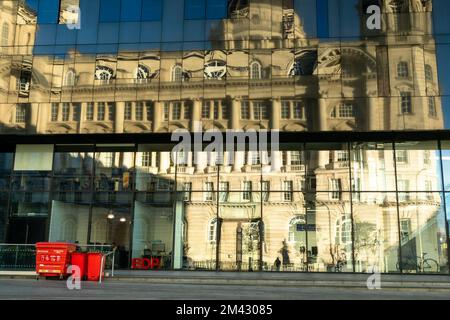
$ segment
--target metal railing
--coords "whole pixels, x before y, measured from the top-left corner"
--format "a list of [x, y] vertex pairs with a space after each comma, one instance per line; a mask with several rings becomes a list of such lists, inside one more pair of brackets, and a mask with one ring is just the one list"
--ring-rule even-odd
[[19, 244], [0, 244], [0, 270], [16, 271], [25, 271], [34, 270], [36, 261], [35, 254], [35, 245]]
[[[34, 244], [0, 244], [0, 271], [32, 271], [36, 269], [36, 248]], [[98, 252], [103, 254], [99, 282], [101, 283], [103, 277], [103, 273], [107, 270], [111, 269], [111, 277], [114, 277], [115, 259], [115, 251], [111, 245], [97, 244], [91, 245], [77, 245], [77, 251], [89, 253], [90, 252]]]

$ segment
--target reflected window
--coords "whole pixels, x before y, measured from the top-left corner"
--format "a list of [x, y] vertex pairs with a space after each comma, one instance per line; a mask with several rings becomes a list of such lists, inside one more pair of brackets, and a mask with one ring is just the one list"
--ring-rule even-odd
[[125, 103], [124, 118], [126, 120], [132, 120], [132, 104], [131, 102], [127, 102]]
[[303, 165], [302, 154], [302, 152], [300, 151], [292, 151], [290, 152], [291, 158], [291, 165], [294, 166], [298, 166]]
[[437, 117], [437, 113], [436, 106], [435, 97], [428, 97], [428, 113], [430, 117]]
[[290, 119], [290, 102], [288, 101], [282, 101], [281, 110], [281, 118], [284, 119]]
[[241, 108], [241, 119], [244, 120], [249, 120], [250, 118], [250, 110], [249, 101], [242, 101]]
[[172, 108], [172, 120], [180, 120], [181, 118], [181, 103], [179, 102], [175, 102], [177, 103], [173, 103]]
[[233, 19], [242, 18], [248, 17], [249, 11], [249, 1], [247, 0], [228, 0], [228, 17]]
[[186, 201], [191, 201], [191, 197], [192, 183], [190, 182], [185, 182], [183, 185], [184, 194], [183, 195], [183, 200]]
[[98, 103], [97, 114], [97, 121], [104, 121], [105, 119], [105, 103]]
[[143, 111], [144, 106], [142, 102], [138, 102], [136, 105], [135, 112], [135, 120], [138, 121], [143, 121], [144, 109]]
[[339, 117], [342, 118], [350, 118], [354, 117], [354, 107], [352, 104], [348, 103], [344, 103], [339, 106]]
[[410, 187], [410, 183], [409, 180], [398, 179], [397, 183], [398, 187], [398, 198], [400, 202], [402, 202], [409, 201], [410, 197], [410, 196], [408, 192]]
[[262, 78], [262, 74], [261, 65], [259, 62], [255, 61], [251, 63], [250, 68], [250, 79], [260, 79]]
[[204, 194], [204, 201], [211, 202], [214, 200], [213, 191], [214, 187], [213, 182], [206, 182], [204, 186], [205, 189]]
[[52, 103], [51, 108], [51, 120], [52, 122], [56, 122], [58, 120], [59, 104], [57, 103]]
[[408, 63], [403, 61], [404, 62], [399, 62], [397, 66], [397, 77], [403, 79], [408, 78], [409, 76], [409, 68]]
[[136, 72], [136, 82], [139, 83], [146, 83], [151, 77], [151, 69], [146, 66], [142, 64], [139, 64], [139, 65]]
[[113, 77], [113, 71], [111, 68], [104, 66], [97, 66], [96, 68], [95, 75], [95, 79], [97, 80], [101, 80], [103, 84], [104, 83], [109, 83], [109, 82]]
[[6, 22], [4, 22], [2, 26], [1, 42], [1, 46], [3, 47], [7, 47], [9, 43], [9, 24]]
[[341, 179], [331, 179], [330, 182], [330, 188], [331, 192], [330, 194], [331, 200], [341, 200], [342, 186]]
[[210, 101], [204, 101], [202, 107], [202, 119], [210, 119], [211, 117], [211, 112]]
[[172, 82], [182, 82], [183, 78], [183, 74], [182, 67], [179, 65], [175, 65], [172, 70]]
[[15, 122], [18, 123], [25, 123], [26, 121], [26, 117], [27, 109], [29, 106], [29, 104], [18, 104], [16, 107], [16, 117]]
[[269, 201], [270, 189], [270, 181], [263, 181], [261, 182], [262, 194], [262, 199], [264, 202], [268, 202]]
[[303, 119], [305, 118], [304, 114], [304, 107], [302, 103], [300, 102], [295, 102], [294, 105], [293, 116], [294, 114], [294, 119]]
[[292, 202], [293, 200], [293, 181], [284, 181], [283, 184], [283, 191], [284, 189], [283, 196], [283, 200], [286, 202]]
[[163, 108], [163, 119], [164, 121], [168, 121], [169, 120], [170, 110], [170, 104], [169, 102], [165, 102]]
[[111, 103], [107, 103], [108, 109], [108, 120], [110, 121], [114, 121], [115, 119], [115, 103], [113, 102], [109, 102]]
[[426, 64], [425, 67], [425, 77], [427, 81], [433, 81], [433, 71], [432, 67], [428, 64]]
[[63, 103], [62, 108], [62, 121], [69, 121], [70, 117], [70, 104], [68, 103]]
[[407, 164], [408, 162], [408, 151], [406, 150], [397, 150], [395, 151], [396, 163], [399, 164]]
[[226, 75], [226, 63], [223, 61], [218, 60], [214, 60], [205, 64], [204, 69], [204, 75], [206, 79], [213, 79], [222, 80]]
[[89, 121], [93, 121], [94, 119], [94, 103], [90, 102], [88, 102], [87, 107], [86, 116], [86, 120]]
[[64, 80], [64, 86], [73, 86], [75, 85], [75, 81], [76, 77], [75, 72], [74, 70], [68, 70], [66, 73]]
[[252, 103], [253, 107], [253, 119], [256, 120], [265, 120], [269, 119], [269, 109], [267, 103], [263, 101], [256, 101]]
[[412, 99], [411, 92], [401, 92], [400, 95], [400, 101], [401, 113], [404, 114], [408, 114], [412, 113]]
[[226, 202], [228, 201], [229, 187], [229, 182], [223, 181], [219, 183], [219, 201], [222, 202]]
[[289, 72], [289, 76], [298, 76], [302, 75], [303, 72], [302, 71], [301, 62], [299, 60], [295, 60]]
[[250, 181], [244, 181], [243, 184], [242, 200], [245, 201], [251, 201], [252, 199], [252, 182]]
[[212, 219], [209, 224], [208, 235], [208, 242], [211, 243], [211, 244], [216, 242], [217, 236], [217, 219]]
[[352, 243], [352, 221], [350, 217], [350, 214], [343, 214], [336, 222], [336, 243], [339, 244], [343, 245], [347, 245]]
[[403, 244], [407, 243], [410, 239], [411, 231], [412, 230], [411, 225], [411, 219], [407, 218], [405, 218], [400, 220], [400, 228], [401, 240], [402, 244]]
[[141, 166], [144, 167], [151, 167], [151, 157], [152, 153], [150, 152], [142, 152], [141, 155]]

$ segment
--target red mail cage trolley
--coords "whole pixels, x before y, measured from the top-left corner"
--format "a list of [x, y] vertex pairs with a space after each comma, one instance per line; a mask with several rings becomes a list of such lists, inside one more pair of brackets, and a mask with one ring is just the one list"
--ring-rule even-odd
[[72, 252], [76, 251], [76, 245], [68, 243], [46, 243], [42, 242], [36, 244], [36, 272], [38, 276], [53, 277], [58, 277], [62, 278], [68, 275], [68, 267], [71, 263], [71, 256]]

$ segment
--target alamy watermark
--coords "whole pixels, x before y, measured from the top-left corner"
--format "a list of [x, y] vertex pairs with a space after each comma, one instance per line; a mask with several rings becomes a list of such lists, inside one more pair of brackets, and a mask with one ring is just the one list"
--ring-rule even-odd
[[367, 18], [366, 25], [369, 30], [381, 30], [381, 8], [377, 5], [372, 5], [367, 8], [366, 14], [371, 15]]
[[234, 164], [236, 159], [236, 152], [243, 152], [248, 151], [253, 152], [257, 152], [261, 155], [260, 160], [262, 164], [272, 164], [276, 150], [279, 151], [279, 130], [261, 130], [257, 131], [253, 129], [245, 131], [243, 130], [227, 130], [223, 132], [216, 129], [212, 129], [204, 131], [202, 129], [202, 123], [197, 121], [195, 124], [196, 131], [192, 132], [186, 129], [178, 129], [173, 132], [171, 137], [171, 141], [178, 142], [172, 150], [173, 159], [177, 159], [177, 164], [187, 164], [188, 153], [193, 152], [193, 164], [198, 164], [203, 160], [199, 158], [202, 152], [218, 154], [218, 157], [213, 161], [217, 165], [221, 165], [225, 164], [230, 165]]
[[366, 281], [367, 287], [370, 290], [380, 290], [381, 288], [381, 274], [378, 267], [376, 266], [371, 266], [373, 267], [369, 267], [369, 273], [371, 274]]

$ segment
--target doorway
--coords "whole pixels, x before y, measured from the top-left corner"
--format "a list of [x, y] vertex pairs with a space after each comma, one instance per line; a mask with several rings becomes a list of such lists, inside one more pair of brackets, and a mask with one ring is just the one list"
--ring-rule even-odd
[[11, 218], [8, 225], [6, 241], [7, 243], [22, 244], [34, 244], [38, 242], [46, 241], [46, 218]]

